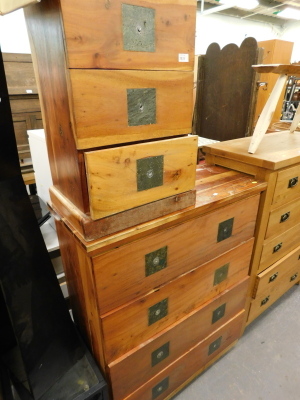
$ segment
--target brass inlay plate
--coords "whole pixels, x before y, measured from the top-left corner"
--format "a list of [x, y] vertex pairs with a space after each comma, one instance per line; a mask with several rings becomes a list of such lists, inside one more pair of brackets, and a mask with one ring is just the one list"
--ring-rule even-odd
[[222, 336], [220, 336], [220, 337], [210, 344], [209, 348], [208, 355], [210, 355], [217, 350], [221, 346], [222, 340]]
[[156, 350], [152, 352], [151, 357], [151, 363], [152, 367], [156, 365], [168, 357], [170, 353], [170, 342], [168, 342], [166, 343]]
[[145, 275], [148, 276], [153, 274], [167, 267], [167, 251], [168, 247], [166, 246], [145, 255]]
[[148, 309], [148, 325], [151, 325], [161, 319], [165, 317], [168, 313], [168, 300], [167, 298], [154, 305]]
[[151, 8], [144, 7], [126, 4], [122, 4], [122, 18], [123, 40], [123, 49], [128, 51], [147, 52], [155, 52], [155, 9]]
[[232, 219], [229, 219], [220, 223], [219, 226], [218, 231], [217, 242], [223, 241], [224, 240], [228, 238], [232, 235], [233, 224], [234, 222], [234, 218], [230, 218]]
[[214, 275], [214, 279], [213, 286], [214, 286], [220, 283], [226, 279], [227, 279], [230, 263], [228, 263], [224, 265], [216, 270]]
[[225, 314], [226, 307], [226, 303], [225, 303], [219, 307], [215, 310], [213, 312], [212, 320], [212, 324], [213, 324], [222, 318]]
[[136, 164], [137, 172], [137, 190], [140, 191], [146, 190], [163, 185], [164, 160], [164, 156], [155, 156], [136, 160], [137, 166]]
[[159, 396], [162, 393], [169, 388], [169, 377], [167, 377], [164, 379], [154, 387], [152, 389], [152, 400], [153, 400]]
[[138, 89], [127, 89], [127, 102], [128, 122], [128, 126], [140, 126], [145, 125], [156, 124], [156, 88], [140, 88]]

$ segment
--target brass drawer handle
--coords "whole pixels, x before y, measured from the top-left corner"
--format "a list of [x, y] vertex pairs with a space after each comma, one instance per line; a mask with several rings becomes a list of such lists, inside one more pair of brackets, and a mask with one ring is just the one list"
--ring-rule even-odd
[[273, 248], [273, 253], [275, 253], [279, 251], [282, 247], [282, 242], [278, 244]]
[[297, 276], [298, 278], [298, 273], [297, 273], [293, 275], [290, 279], [291, 282], [295, 280], [296, 280]]
[[284, 222], [288, 220], [290, 216], [290, 212], [288, 212], [284, 213], [282, 216], [281, 214], [280, 223]]
[[298, 183], [298, 177], [293, 177], [295, 178], [291, 178], [289, 181], [288, 188], [292, 188], [296, 186]]
[[278, 276], [278, 272], [274, 274], [269, 278], [269, 283], [273, 282]]
[[267, 296], [266, 298], [261, 301], [261, 306], [263, 306], [269, 301], [270, 297], [271, 296]]

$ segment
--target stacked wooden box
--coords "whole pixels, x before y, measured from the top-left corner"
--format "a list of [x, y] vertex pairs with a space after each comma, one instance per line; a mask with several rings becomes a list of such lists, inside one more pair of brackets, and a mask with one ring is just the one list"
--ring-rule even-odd
[[[191, 132], [193, 75], [196, 5], [194, 1], [137, 1], [124, 4], [120, 1], [94, 0], [83, 4], [78, 0], [44, 0], [41, 4], [27, 8], [25, 13], [41, 92], [49, 155], [55, 192], [51, 195], [54, 203], [58, 194], [72, 203], [72, 209], [87, 216], [93, 221], [172, 196], [174, 210], [195, 204], [195, 195], [189, 191], [194, 188], [197, 139], [187, 135]], [[160, 216], [146, 211], [142, 212], [147, 220]], [[174, 211], [164, 206], [164, 214]], [[133, 220], [131, 224], [141, 222]]]
[[57, 230], [74, 315], [109, 383], [113, 399], [161, 400], [173, 395], [178, 389], [228, 350], [240, 336], [245, 320], [245, 302], [249, 279], [248, 275], [259, 196], [265, 186], [243, 174], [216, 168], [199, 168], [197, 181], [198, 193], [195, 206], [195, 181], [198, 137], [189, 136], [191, 129], [196, 2], [192, 0], [136, 0], [123, 3], [119, 0], [91, 0], [83, 4], [80, 0], [43, 0], [40, 4], [26, 8], [25, 12], [41, 94], [49, 155], [54, 185], [51, 189], [51, 206], [58, 215]]
[[258, 222], [256, 232], [256, 239], [251, 266], [251, 299], [249, 306], [248, 324], [250, 323], [285, 293], [290, 288], [300, 280], [300, 250], [299, 243], [300, 221], [299, 213], [300, 189], [299, 182], [300, 160], [300, 139], [297, 133], [292, 134], [287, 131], [266, 134], [255, 153], [249, 154], [248, 149], [251, 138], [244, 138], [212, 145], [205, 147], [207, 162], [225, 166], [239, 171], [243, 171], [267, 182], [268, 186], [260, 205]]

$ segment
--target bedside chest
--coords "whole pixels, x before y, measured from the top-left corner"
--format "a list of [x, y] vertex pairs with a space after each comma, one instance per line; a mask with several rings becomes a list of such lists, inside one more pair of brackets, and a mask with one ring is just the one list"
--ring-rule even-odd
[[57, 222], [57, 230], [74, 316], [92, 349], [94, 355], [110, 384], [112, 400], [128, 399], [132, 400], [165, 399], [173, 395], [194, 377], [228, 350], [239, 338], [245, 324], [245, 306], [249, 283], [249, 268], [252, 252], [257, 211], [261, 193], [265, 188], [266, 184], [247, 175], [224, 168], [204, 165], [197, 168], [196, 205], [169, 215], [97, 240], [87, 242], [65, 217]]
[[300, 254], [299, 250], [300, 220], [299, 210], [300, 198], [300, 137], [298, 133], [291, 134], [287, 131], [266, 134], [255, 154], [248, 154], [250, 138], [244, 138], [225, 142], [204, 147], [207, 162], [224, 166], [251, 174], [260, 179], [265, 180], [268, 184], [267, 190], [263, 195], [260, 205], [254, 253], [251, 265], [252, 289], [248, 323], [252, 321], [273, 303], [292, 286], [300, 280]]

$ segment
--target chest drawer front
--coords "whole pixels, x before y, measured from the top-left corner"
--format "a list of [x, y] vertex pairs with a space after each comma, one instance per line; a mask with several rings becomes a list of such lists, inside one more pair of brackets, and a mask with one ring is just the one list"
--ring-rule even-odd
[[298, 246], [299, 242], [300, 228], [300, 224], [297, 225], [272, 239], [268, 240], [263, 246], [261, 259], [258, 272], [260, 272], [267, 268], [287, 254], [292, 250]]
[[300, 165], [295, 166], [278, 172], [278, 175], [275, 189], [273, 199], [273, 203], [280, 203], [284, 201], [290, 201], [300, 196]]
[[78, 149], [84, 149], [104, 146], [173, 136], [191, 133], [192, 111], [193, 72], [162, 71], [112, 70], [70, 70], [70, 75], [73, 97], [73, 111], [75, 123], [75, 137]]
[[175, 362], [158, 374], [126, 399], [131, 400], [151, 400], [156, 399], [160, 400], [165, 398], [177, 389], [194, 375], [201, 372], [207, 364], [225, 350], [240, 337], [242, 325], [245, 313], [241, 313], [217, 330], [213, 334], [193, 348]]
[[[230, 289], [208, 303], [192, 314], [154, 338], [150, 342], [134, 351], [125, 357], [122, 357], [109, 365], [109, 373], [113, 391], [114, 400], [118, 400], [123, 399], [165, 368], [174, 361], [200, 342], [204, 340], [208, 335], [219, 328], [243, 310], [245, 304], [246, 294], [248, 286], [248, 277], [243, 282]], [[137, 364], [139, 368], [138, 374], [136, 371]]]
[[244, 244], [239, 247], [188, 273], [122, 308], [101, 317], [105, 346], [106, 357], [109, 362], [121, 356], [178, 321], [218, 295], [247, 277], [251, 254], [251, 250], [248, 244]]
[[[114, 69], [118, 68], [135, 69], [172, 69], [193, 70], [195, 31], [196, 2], [192, 0], [163, 0], [159, 1], [143, 0], [127, 0], [125, 5], [121, 0], [108, 1], [90, 0], [82, 7], [81, 0], [61, 0], [61, 5], [64, 23], [65, 37], [70, 68], [103, 68]], [[185, 57], [180, 59], [178, 53], [184, 53]]]
[[89, 152], [85, 153], [86, 166], [91, 216], [94, 220], [161, 199], [193, 189], [195, 184], [197, 141], [194, 136], [146, 143]]
[[267, 239], [273, 236], [276, 236], [287, 230], [300, 223], [300, 198], [291, 202], [285, 204], [277, 208], [270, 213], [267, 229], [265, 237]]
[[[220, 209], [214, 212], [161, 232], [113, 250], [97, 257], [93, 258], [93, 264], [100, 314], [105, 313], [132, 300], [189, 271], [233, 248], [253, 237], [259, 196], [255, 196]], [[225, 221], [233, 219], [232, 235], [223, 240], [218, 241], [220, 226]], [[252, 241], [245, 245], [247, 255], [251, 253]], [[148, 274], [147, 262], [148, 260], [153, 273]], [[159, 252], [163, 252], [165, 248], [165, 258], [161, 257]]]
[[[300, 278], [300, 246], [294, 250], [257, 276], [253, 298], [264, 296], [265, 292], [271, 292], [281, 287], [287, 281], [298, 273], [299, 275], [298, 281]], [[297, 281], [297, 277], [290, 281], [293, 286], [293, 280]]]

